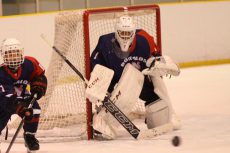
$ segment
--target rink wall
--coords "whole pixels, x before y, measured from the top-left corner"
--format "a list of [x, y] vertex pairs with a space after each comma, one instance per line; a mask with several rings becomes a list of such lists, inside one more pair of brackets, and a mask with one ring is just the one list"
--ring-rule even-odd
[[[161, 22], [162, 46], [163, 54], [169, 55], [183, 66], [200, 65], [210, 63], [230, 63], [230, 1], [218, 1], [214, 2], [178, 3], [168, 4], [160, 4], [161, 14]], [[52, 12], [54, 13], [42, 14], [25, 15], [6, 17], [0, 17], [0, 41], [7, 37], [17, 37], [24, 45], [26, 55], [34, 56], [47, 68], [49, 64], [52, 52], [52, 50], [40, 37], [41, 34], [45, 34], [52, 44], [53, 43], [54, 35], [54, 17], [59, 12]]]

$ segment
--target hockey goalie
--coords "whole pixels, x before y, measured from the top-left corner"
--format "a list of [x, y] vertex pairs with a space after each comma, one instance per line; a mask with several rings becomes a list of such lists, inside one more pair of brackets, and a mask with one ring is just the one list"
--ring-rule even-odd
[[[133, 105], [136, 105], [137, 101], [142, 101], [145, 106], [145, 122], [148, 129], [141, 137], [150, 137], [160, 135], [180, 128], [180, 122], [173, 109], [165, 86], [163, 80], [163, 76], [168, 75], [178, 76], [180, 72], [178, 65], [168, 56], [156, 56], [157, 48], [153, 37], [143, 30], [141, 29], [136, 29], [131, 17], [126, 15], [118, 18], [115, 27], [115, 32], [103, 35], [100, 37], [97, 45], [91, 56], [91, 62], [92, 70], [89, 82], [86, 91], [86, 97], [93, 103], [100, 107], [97, 112], [93, 115], [93, 127], [97, 136], [107, 139], [115, 139], [118, 134], [118, 128], [121, 124], [109, 113], [108, 113], [101, 102], [105, 97], [109, 97], [122, 112], [129, 118], [132, 112]], [[154, 130], [154, 134], [150, 133]]]

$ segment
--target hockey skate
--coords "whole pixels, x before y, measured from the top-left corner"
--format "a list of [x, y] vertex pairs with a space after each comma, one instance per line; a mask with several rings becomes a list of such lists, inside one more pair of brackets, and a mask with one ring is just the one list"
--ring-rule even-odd
[[40, 146], [39, 145], [39, 141], [36, 139], [34, 134], [28, 133], [24, 133], [24, 135], [25, 145], [27, 149], [27, 153], [35, 153], [38, 149], [39, 151]]
[[111, 138], [94, 129], [93, 136], [94, 136], [94, 140], [102, 141], [113, 140]]

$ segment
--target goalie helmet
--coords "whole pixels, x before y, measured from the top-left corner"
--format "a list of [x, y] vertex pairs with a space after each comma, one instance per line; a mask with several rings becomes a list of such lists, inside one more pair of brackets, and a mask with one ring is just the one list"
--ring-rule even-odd
[[135, 29], [135, 24], [133, 22], [132, 17], [128, 16], [121, 16], [116, 23], [115, 28], [115, 37], [117, 40], [119, 44], [122, 51], [127, 52], [129, 48], [133, 41], [135, 35], [136, 27]]
[[14, 38], [10, 38], [3, 40], [1, 47], [1, 55], [4, 62], [4, 65], [7, 65], [9, 68], [16, 69], [24, 62], [24, 57], [23, 52], [24, 50], [19, 40], [18, 40]]

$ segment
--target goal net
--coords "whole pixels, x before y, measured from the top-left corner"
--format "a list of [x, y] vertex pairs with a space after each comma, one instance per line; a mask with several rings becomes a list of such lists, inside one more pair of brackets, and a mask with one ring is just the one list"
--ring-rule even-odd
[[[158, 47], [159, 55], [161, 54], [161, 43], [160, 20], [160, 11], [158, 5], [145, 5], [141, 6], [121, 7], [100, 9], [82, 10], [59, 12], [55, 19], [55, 37], [53, 45], [61, 51], [64, 56], [88, 79], [90, 74], [90, 60], [89, 62], [90, 55], [97, 45], [98, 40], [101, 35], [114, 32], [114, 25], [117, 18], [122, 15], [127, 14], [133, 17], [134, 22], [138, 29], [143, 29], [153, 36]], [[86, 138], [91, 139], [92, 137], [92, 129], [91, 124], [92, 116], [92, 112], [94, 112], [94, 106], [87, 102], [85, 96], [85, 84], [71, 68], [66, 64], [64, 60], [60, 58], [58, 54], [55, 51], [52, 56], [51, 61], [46, 73], [48, 80], [48, 87], [46, 95], [39, 101], [42, 111], [37, 137], [42, 138], [50, 139], [53, 137], [56, 141], [59, 137], [66, 140], [75, 139], [79, 139], [83, 134], [87, 134]], [[145, 109], [143, 103], [137, 103], [133, 108], [133, 114], [141, 115], [144, 114]], [[11, 127], [17, 127], [18, 123], [14, 123]]]

